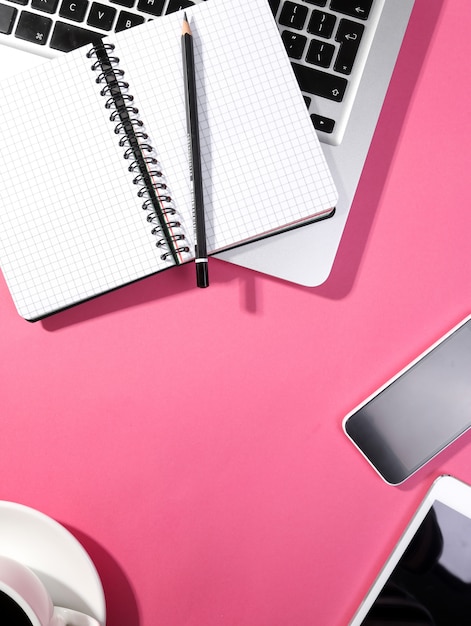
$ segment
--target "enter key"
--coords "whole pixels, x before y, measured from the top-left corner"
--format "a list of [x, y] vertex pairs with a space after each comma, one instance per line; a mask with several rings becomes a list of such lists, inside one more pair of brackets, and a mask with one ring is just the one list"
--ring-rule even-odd
[[340, 23], [335, 36], [335, 40], [341, 45], [335, 61], [334, 70], [343, 74], [350, 74], [356, 57], [364, 30], [364, 25], [347, 19], [342, 19]]

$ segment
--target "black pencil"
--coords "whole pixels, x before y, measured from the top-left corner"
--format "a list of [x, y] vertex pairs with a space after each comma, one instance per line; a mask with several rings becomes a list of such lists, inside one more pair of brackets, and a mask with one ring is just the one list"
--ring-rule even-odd
[[192, 196], [193, 218], [195, 237], [195, 256], [197, 287], [209, 287], [207, 250], [206, 245], [206, 238], [202, 173], [197, 102], [195, 69], [193, 39], [190, 27], [185, 12], [183, 21], [182, 36], [182, 49], [187, 127], [190, 164], [190, 176], [192, 183]]

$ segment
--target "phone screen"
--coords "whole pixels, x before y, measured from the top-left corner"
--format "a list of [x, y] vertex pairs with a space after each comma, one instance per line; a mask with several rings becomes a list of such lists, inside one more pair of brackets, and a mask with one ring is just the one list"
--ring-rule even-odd
[[360, 626], [390, 626], [394, 625], [439, 626], [466, 626], [470, 624], [471, 614], [471, 519], [441, 502], [436, 501], [426, 516], [363, 620]]
[[345, 431], [389, 484], [399, 484], [471, 426], [471, 320], [468, 320], [383, 390], [360, 408], [345, 421]]

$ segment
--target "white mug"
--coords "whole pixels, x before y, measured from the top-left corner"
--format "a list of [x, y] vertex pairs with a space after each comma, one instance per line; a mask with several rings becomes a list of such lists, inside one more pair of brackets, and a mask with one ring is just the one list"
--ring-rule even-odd
[[80, 612], [65, 608], [54, 606], [50, 596], [45, 586], [36, 574], [26, 566], [11, 558], [0, 555], [0, 623], [14, 624], [20, 626], [100, 626], [99, 622], [92, 617]]

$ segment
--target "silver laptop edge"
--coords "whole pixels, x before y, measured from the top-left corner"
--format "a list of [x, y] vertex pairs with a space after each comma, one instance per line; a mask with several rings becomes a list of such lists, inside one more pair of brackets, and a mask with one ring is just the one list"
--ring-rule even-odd
[[[339, 193], [339, 199], [335, 215], [331, 218], [236, 249], [219, 254], [217, 258], [276, 277], [302, 285], [311, 287], [318, 286], [325, 282], [331, 272], [341, 239], [381, 110], [415, 0], [386, 0], [375, 37], [369, 55], [344, 138], [340, 146], [321, 144]], [[360, 212], [362, 207], [355, 207]]]

